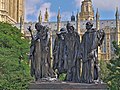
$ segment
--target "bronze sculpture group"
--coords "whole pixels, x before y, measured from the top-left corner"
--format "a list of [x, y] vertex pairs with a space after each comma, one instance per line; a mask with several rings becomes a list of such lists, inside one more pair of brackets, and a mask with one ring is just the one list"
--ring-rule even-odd
[[61, 28], [61, 30], [60, 31], [56, 33], [56, 37], [54, 42], [53, 55], [53, 60], [52, 64], [53, 64], [51, 67], [50, 52], [50, 39], [49, 28], [46, 26], [41, 25], [40, 23], [36, 23], [35, 27], [37, 31], [37, 33], [34, 37], [32, 34], [30, 26], [28, 29], [30, 31], [32, 39], [31, 42], [30, 52], [31, 66], [31, 76], [34, 76], [36, 81], [38, 81], [43, 78], [47, 78], [49, 77], [54, 78], [56, 73], [58, 77], [56, 78], [59, 78], [60, 74], [64, 73], [66, 74], [65, 79], [64, 81], [68, 82], [81, 83], [92, 83], [99, 78], [98, 63], [98, 46], [102, 45], [102, 44], [105, 34], [103, 30], [97, 30], [92, 28], [93, 26], [94, 25], [90, 22], [87, 22], [86, 24], [86, 28], [87, 30], [82, 37], [82, 39], [80, 43], [80, 38], [78, 33], [76, 32], [75, 31], [74, 27], [68, 21], [66, 28]]

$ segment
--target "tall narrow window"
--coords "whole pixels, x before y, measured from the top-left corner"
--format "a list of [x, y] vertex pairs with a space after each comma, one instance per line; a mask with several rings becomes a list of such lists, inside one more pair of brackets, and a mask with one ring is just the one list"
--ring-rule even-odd
[[86, 7], [86, 12], [90, 11], [88, 10], [89, 8], [87, 4]]
[[4, 9], [5, 9], [5, 4], [4, 0], [1, 0], [1, 8]]

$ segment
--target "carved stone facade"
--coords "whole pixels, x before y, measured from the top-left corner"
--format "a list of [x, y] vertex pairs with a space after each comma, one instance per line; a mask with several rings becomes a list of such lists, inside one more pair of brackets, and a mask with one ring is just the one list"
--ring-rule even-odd
[[80, 20], [94, 20], [94, 12], [92, 4], [92, 1], [90, 0], [86, 0], [82, 1], [82, 2], [80, 16]]
[[22, 22], [24, 22], [24, 0], [0, 0], [0, 21], [7, 22], [12, 24], [16, 23], [20, 23], [20, 16], [22, 18]]

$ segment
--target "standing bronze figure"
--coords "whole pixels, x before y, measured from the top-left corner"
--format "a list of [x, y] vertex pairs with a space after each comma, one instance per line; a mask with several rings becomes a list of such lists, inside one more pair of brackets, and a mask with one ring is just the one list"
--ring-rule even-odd
[[81, 66], [80, 61], [80, 57], [81, 59], [80, 52], [80, 38], [78, 33], [76, 32], [75, 31], [74, 27], [70, 24], [72, 23], [67, 23], [67, 28], [66, 26], [68, 33], [66, 35], [66, 39], [65, 39], [67, 50], [66, 48], [66, 53], [67, 67], [66, 65], [67, 69], [66, 81], [76, 82], [80, 82], [80, 64]]
[[76, 82], [80, 82], [80, 51], [79, 53], [80, 49], [80, 38], [77, 32], [74, 31], [74, 27], [69, 23], [67, 23], [67, 33], [65, 29], [61, 29], [60, 34], [58, 34], [56, 39], [55, 41], [54, 50], [53, 55], [54, 53], [54, 58], [53, 62], [54, 60], [53, 68], [58, 70], [58, 77], [59, 75], [59, 74], [66, 73], [65, 81]]
[[[82, 77], [81, 75], [82, 79], [82, 82], [87, 83], [91, 83], [95, 80], [98, 79], [98, 46], [100, 46], [102, 44], [105, 34], [103, 30], [98, 30], [92, 29], [93, 25], [92, 23], [88, 22], [86, 24], [86, 28], [87, 30], [83, 36], [82, 37], [81, 48], [82, 54], [81, 52], [82, 56]], [[93, 68], [95, 69], [92, 69]]]
[[42, 78], [54, 77], [54, 74], [51, 67], [50, 54], [50, 36], [48, 31], [48, 27], [44, 26], [43, 27], [40, 23], [36, 23], [35, 27], [37, 31], [37, 34], [34, 36], [33, 37], [30, 27], [29, 30], [30, 32], [32, 37], [32, 41], [30, 49], [30, 53], [31, 65], [31, 75], [35, 77], [36, 81], [40, 80]]
[[62, 28], [57, 34], [55, 39], [53, 53], [53, 69], [55, 72], [57, 68], [57, 72], [56, 72], [59, 79], [59, 75], [66, 72], [66, 66], [67, 62], [66, 57], [66, 45], [65, 40], [67, 32], [68, 31], [64, 28]]

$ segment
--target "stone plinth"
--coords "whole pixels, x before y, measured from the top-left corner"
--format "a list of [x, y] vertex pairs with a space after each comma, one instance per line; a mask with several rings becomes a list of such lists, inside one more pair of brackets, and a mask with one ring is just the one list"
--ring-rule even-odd
[[58, 83], [57, 81], [57, 83], [53, 82], [42, 82], [38, 83], [31, 83], [29, 86], [29, 90], [109, 90], [106, 84], [92, 84], [78, 83], [70, 83], [62, 82]]

